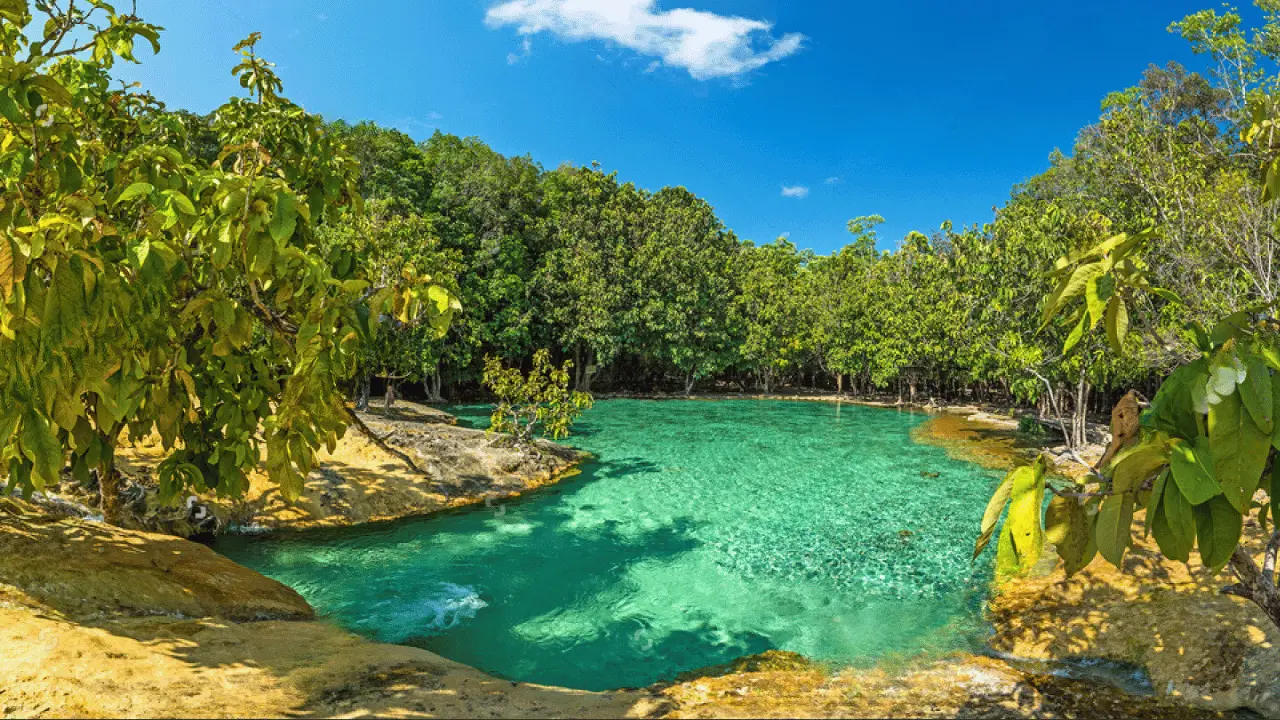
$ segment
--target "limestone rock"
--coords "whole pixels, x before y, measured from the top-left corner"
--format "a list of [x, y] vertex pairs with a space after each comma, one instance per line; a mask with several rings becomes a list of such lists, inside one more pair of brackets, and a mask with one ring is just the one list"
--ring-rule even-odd
[[100, 523], [62, 516], [17, 500], [0, 498], [0, 582], [59, 612], [76, 618], [112, 615], [170, 615], [225, 618], [231, 620], [281, 619], [309, 619], [315, 614], [310, 606], [293, 590], [229, 560], [201, 545], [173, 537], [116, 528]]

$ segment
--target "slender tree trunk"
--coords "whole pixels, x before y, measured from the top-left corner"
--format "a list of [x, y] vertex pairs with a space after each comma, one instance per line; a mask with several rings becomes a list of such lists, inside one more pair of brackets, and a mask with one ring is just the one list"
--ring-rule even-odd
[[837, 373], [837, 395], [843, 395], [844, 373]]
[[576, 390], [583, 391], [583, 384], [584, 366], [581, 360], [581, 342], [575, 344], [574, 353], [574, 361], [575, 377], [574, 386]]
[[391, 411], [394, 407], [397, 396], [395, 381], [389, 378], [386, 380], [386, 387], [384, 401], [386, 411]]
[[685, 395], [690, 397], [693, 393], [693, 389], [697, 379], [694, 370], [691, 370], [686, 373], [685, 384]]
[[371, 387], [371, 375], [367, 372], [362, 374], [358, 385], [357, 396], [355, 404], [356, 410], [363, 412], [368, 410], [370, 401]]
[[115, 443], [100, 435], [99, 438], [106, 448], [103, 452], [104, 456], [99, 472], [100, 507], [105, 522], [110, 525], [121, 526], [125, 519], [123, 505], [121, 499], [121, 480], [119, 472], [115, 465]]
[[595, 354], [593, 350], [588, 347], [587, 356], [587, 366], [583, 372], [582, 392], [591, 393], [591, 388], [592, 380], [595, 373], [595, 365], [593, 361]]
[[1273, 534], [1264, 556], [1263, 568], [1260, 570], [1248, 552], [1242, 547], [1238, 546], [1231, 557], [1230, 564], [1232, 571], [1241, 582], [1223, 589], [1223, 593], [1244, 598], [1254, 603], [1261, 608], [1271, 621], [1280, 629], [1280, 593], [1276, 586], [1276, 565], [1277, 555], [1280, 551], [1280, 527]]
[[424, 390], [427, 396], [428, 403], [443, 403], [444, 401], [441, 390], [442, 386], [442, 378], [438, 367], [423, 379]]

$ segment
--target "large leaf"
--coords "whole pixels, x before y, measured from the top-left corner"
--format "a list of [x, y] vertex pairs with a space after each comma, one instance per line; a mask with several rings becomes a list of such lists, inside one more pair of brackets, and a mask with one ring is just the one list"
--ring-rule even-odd
[[1129, 318], [1127, 305], [1121, 296], [1117, 295], [1111, 298], [1107, 305], [1106, 320], [1106, 329], [1109, 341], [1114, 351], [1118, 353], [1124, 353], [1124, 343], [1129, 327]]
[[1152, 532], [1161, 551], [1168, 558], [1187, 563], [1195, 539], [1196, 525], [1192, 506], [1187, 500], [1174, 482], [1167, 482], [1162, 489], [1162, 496], [1150, 519]]
[[1239, 542], [1242, 529], [1242, 515], [1223, 497], [1219, 496], [1202, 505], [1193, 508], [1199, 549], [1203, 565], [1212, 570], [1219, 570], [1227, 563]]
[[1080, 266], [1075, 269], [1069, 277], [1063, 281], [1047, 302], [1042, 320], [1045, 325], [1063, 304], [1082, 293], [1089, 283], [1104, 273], [1106, 268], [1101, 261]]
[[270, 235], [277, 245], [282, 245], [293, 236], [297, 223], [298, 213], [294, 197], [292, 193], [285, 191], [278, 194], [275, 210], [271, 218], [269, 227]]
[[1144, 482], [1169, 463], [1169, 452], [1164, 442], [1150, 441], [1132, 448], [1117, 459], [1112, 476], [1113, 493], [1121, 493], [1141, 487]]
[[1273, 393], [1271, 371], [1262, 359], [1252, 354], [1243, 358], [1247, 373], [1245, 382], [1239, 385], [1238, 390], [1242, 403], [1256, 426], [1265, 434], [1271, 435], [1275, 429]]
[[982, 519], [980, 534], [976, 542], [973, 557], [975, 561], [990, 542], [999, 519], [1003, 512], [1008, 502], [1012, 488], [1014, 476], [1019, 472], [1031, 470], [1027, 467], [1021, 467], [1009, 472], [996, 489], [988, 503]]
[[1150, 429], [1162, 431], [1188, 441], [1193, 441], [1200, 432], [1198, 426], [1193, 398], [1193, 387], [1203, 387], [1208, 377], [1208, 363], [1201, 359], [1180, 368], [1170, 375], [1161, 386], [1152, 401], [1149, 410], [1143, 415], [1143, 424]]
[[1055, 497], [1050, 503], [1045, 520], [1045, 540], [1054, 544], [1058, 554], [1063, 560], [1067, 574], [1071, 575], [1083, 568], [1096, 553], [1096, 546], [1088, 513], [1083, 505], [1075, 498]]
[[1262, 432], [1245, 411], [1238, 392], [1221, 398], [1220, 402], [1211, 406], [1208, 418], [1209, 441], [1215, 474], [1222, 491], [1235, 509], [1242, 514], [1248, 512], [1251, 500], [1265, 468], [1270, 446], [1270, 434]]
[[1089, 324], [1091, 328], [1096, 327], [1098, 323], [1102, 321], [1106, 312], [1108, 303], [1114, 293], [1115, 283], [1114, 277], [1103, 274], [1090, 280], [1086, 286], [1086, 305], [1090, 319]]
[[28, 5], [27, 0], [0, 0], [0, 17], [1, 17], [13, 23], [21, 28], [25, 24]]
[[127, 187], [119, 196], [116, 200], [116, 204], [122, 204], [154, 192], [155, 187], [149, 183], [143, 182], [137, 182]]
[[1131, 529], [1134, 512], [1134, 499], [1132, 493], [1109, 495], [1104, 499], [1098, 513], [1095, 533], [1098, 550], [1107, 561], [1117, 566], [1121, 565], [1124, 553], [1131, 543]]
[[1045, 542], [1042, 510], [1045, 490], [1044, 478], [1046, 466], [1042, 455], [1032, 466], [1020, 468], [1011, 474], [1009, 509], [1001, 534], [997, 550], [997, 572], [1002, 575], [1021, 574], [1029, 570], [1040, 558]]
[[20, 437], [22, 453], [33, 463], [32, 481], [38, 491], [47, 485], [59, 482], [61, 471], [65, 463], [63, 450], [49, 422], [41, 415], [32, 409], [24, 413]]
[[1213, 460], [1208, 438], [1199, 436], [1194, 445], [1183, 443], [1175, 443], [1171, 453], [1171, 467], [1176, 485], [1190, 504], [1199, 505], [1222, 493], [1222, 489], [1214, 477]]
[[6, 238], [0, 238], [0, 300], [7, 301], [12, 294], [13, 288], [16, 279], [14, 256], [11, 242]]

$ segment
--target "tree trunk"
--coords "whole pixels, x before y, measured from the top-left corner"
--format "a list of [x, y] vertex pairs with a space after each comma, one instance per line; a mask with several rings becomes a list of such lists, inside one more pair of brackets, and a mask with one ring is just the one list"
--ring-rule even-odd
[[124, 510], [120, 495], [121, 485], [119, 472], [115, 466], [114, 448], [113, 444], [105, 443], [104, 458], [102, 465], [99, 469], [100, 508], [103, 515], [104, 522], [114, 526], [121, 526], [124, 520]]
[[696, 384], [697, 378], [693, 370], [686, 373], [685, 384], [685, 396], [692, 396], [694, 385]]
[[575, 373], [574, 386], [576, 390], [583, 391], [583, 377], [584, 367], [581, 358], [581, 343], [576, 343], [574, 350], [574, 365]]
[[594, 351], [588, 348], [587, 355], [587, 365], [583, 371], [582, 386], [582, 391], [590, 394], [592, 381], [595, 373], [594, 355]]
[[1235, 549], [1230, 561], [1231, 570], [1241, 582], [1223, 589], [1223, 593], [1244, 598], [1254, 603], [1263, 610], [1276, 627], [1280, 628], [1280, 593], [1277, 589], [1275, 581], [1276, 558], [1280, 550], [1280, 527], [1273, 534], [1264, 556], [1264, 563], [1261, 572], [1246, 549], [1239, 546]]
[[356, 410], [363, 412], [368, 410], [370, 401], [371, 387], [371, 375], [368, 373], [363, 373], [360, 378], [357, 392], [357, 396], [355, 404]]
[[386, 388], [384, 402], [386, 411], [391, 411], [394, 407], [397, 396], [395, 383], [392, 379], [388, 378], [386, 382]]
[[837, 373], [837, 395], [843, 395], [844, 373]]

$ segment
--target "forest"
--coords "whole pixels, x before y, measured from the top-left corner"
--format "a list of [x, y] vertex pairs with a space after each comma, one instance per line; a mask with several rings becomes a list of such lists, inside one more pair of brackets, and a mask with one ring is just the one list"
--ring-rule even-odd
[[[1207, 713], [1251, 706], [1274, 716], [1280, 601], [1280, 462], [1280, 208], [1280, 0], [1255, 0], [1256, 27], [1231, 8], [1195, 12], [1167, 28], [1188, 44], [1197, 65], [1155, 64], [1102, 100], [1097, 118], [984, 222], [884, 238], [876, 208], [849, 208], [848, 244], [826, 256], [806, 249], [806, 237], [740, 238], [692, 188], [643, 188], [598, 163], [551, 168], [439, 130], [422, 142], [397, 129], [318, 116], [292, 101], [254, 31], [227, 53], [241, 92], [205, 115], [168, 107], [141, 85], [116, 82], [116, 66], [160, 50], [162, 28], [106, 0], [0, 0], [0, 554], [0, 615], [17, 625], [0, 643], [26, 664], [5, 704], [65, 665], [56, 700], [14, 699], [40, 715], [80, 687], [90, 717], [146, 692], [81, 684], [87, 665], [160, 654], [164, 669], [113, 676], [161, 682], [183, 668], [231, 702], [205, 714], [256, 715], [242, 704], [293, 682], [301, 694], [271, 706], [276, 714], [360, 714], [349, 697], [379, 695], [399, 715], [404, 687], [419, 693], [423, 713], [456, 689], [456, 715], [527, 693], [609, 690], [627, 705], [602, 716], [682, 711], [668, 692], [697, 668], [819, 677], [815, 704], [837, 695], [817, 665], [929, 656], [957, 670], [941, 687], [959, 716], [973, 715], [971, 678], [1000, 668], [1019, 716], [1049, 716], [1019, 698], [1071, 662], [1138, 658], [1154, 680], [1142, 692], [1198, 702]], [[259, 673], [259, 620], [285, 620], [315, 638], [343, 630], [334, 647], [360, 678], [347, 682], [306, 642], [272, 642], [271, 650], [301, 653], [256, 691], [241, 691], [214, 672]], [[54, 630], [93, 639], [51, 661], [41, 639]], [[952, 414], [896, 411], [843, 400], [951, 408]], [[399, 396], [447, 406], [391, 412]], [[560, 716], [586, 711], [535, 702], [525, 707]], [[1231, 675], [1223, 699], [1205, 667]], [[474, 398], [493, 405], [487, 424], [475, 419]], [[736, 679], [716, 702], [747, 697]], [[1210, 638], [1184, 654], [1185, 632]], [[182, 660], [226, 646], [215, 661]], [[106, 651], [109, 633], [129, 652]]]
[[[1135, 86], [1106, 96], [1097, 122], [1081, 130], [1074, 148], [1051, 154], [1048, 170], [1017, 186], [989, 224], [963, 226], [947, 222], [935, 231], [894, 239], [876, 234], [882, 218], [871, 214], [849, 220], [850, 243], [827, 256], [803, 249], [804, 237], [755, 242], [740, 238], [718, 218], [712, 205], [682, 186], [648, 191], [599, 166], [544, 168], [529, 157], [504, 157], [479, 140], [437, 132], [421, 144], [393, 128], [335, 122], [326, 127], [360, 162], [358, 186], [369, 211], [322, 228], [327, 240], [379, 259], [390, 276], [406, 265], [428, 270], [457, 294], [462, 307], [444, 338], [410, 328], [383, 333], [362, 357], [358, 393], [367, 403], [371, 380], [434, 402], [476, 394], [486, 355], [521, 365], [541, 348], [574, 362], [574, 386], [581, 390], [774, 392], [781, 388], [809, 388], [891, 396], [908, 401], [953, 400], [996, 401], [1037, 406], [1046, 417], [1065, 416], [1074, 441], [1082, 441], [1084, 410], [1104, 411], [1129, 388], [1152, 394], [1160, 379], [1194, 354], [1190, 322], [1209, 324], [1216, 318], [1276, 299], [1276, 209], [1259, 201], [1269, 149], [1244, 137], [1256, 117], [1275, 102], [1275, 17], [1260, 29], [1248, 30], [1237, 15], [1205, 11], [1172, 26], [1206, 62], [1202, 73], [1175, 64], [1147, 69]], [[1053, 263], [1121, 231], [1153, 233], [1146, 256], [1152, 284], [1181, 299], [1175, 304], [1153, 295], [1116, 299], [1115, 308], [1134, 329], [1122, 360], [1090, 332], [1068, 353], [1062, 349], [1073, 325], [1040, 326]], [[185, 115], [192, 152], [211, 160], [218, 145], [201, 141], [208, 119]]]

